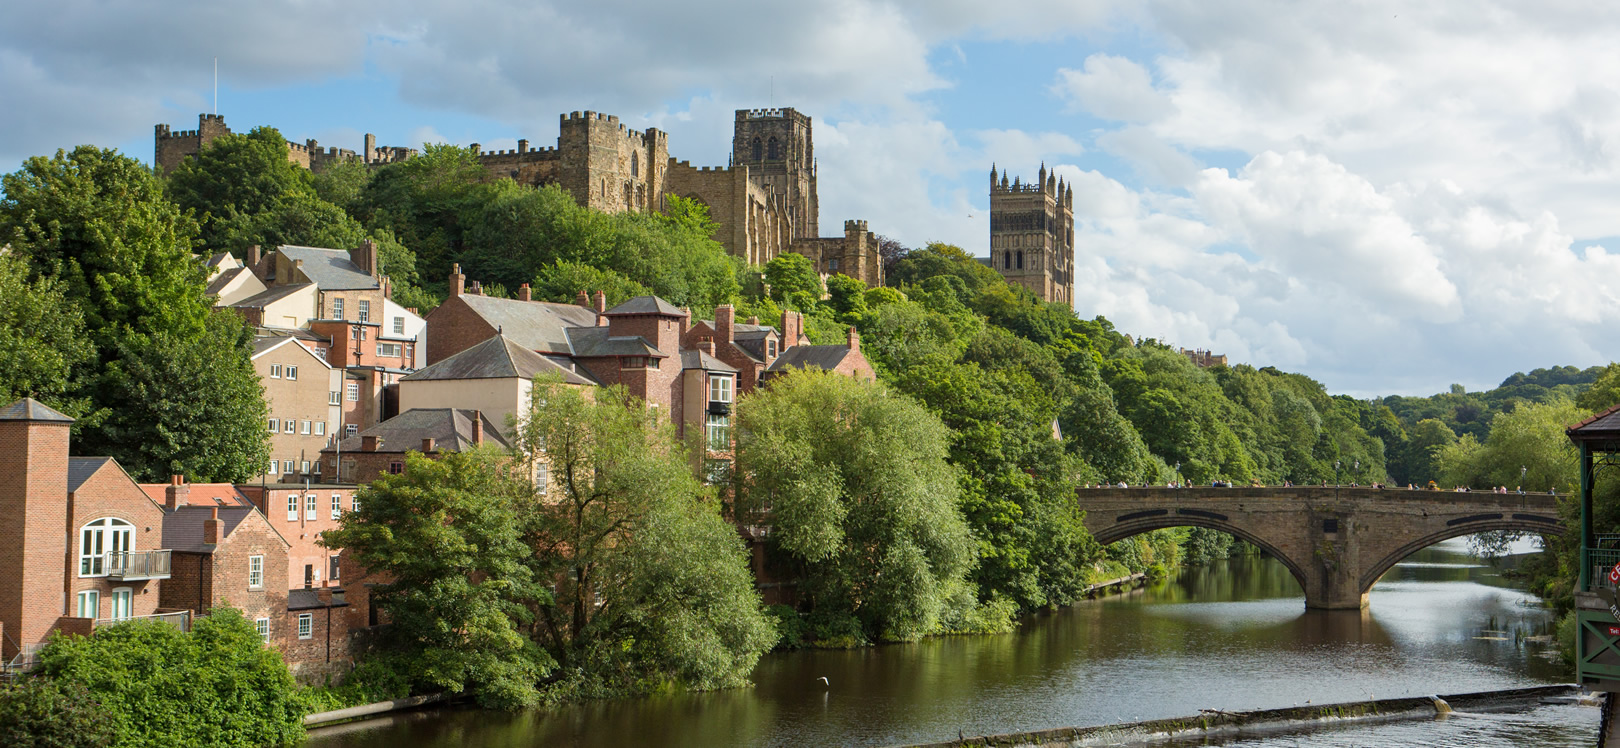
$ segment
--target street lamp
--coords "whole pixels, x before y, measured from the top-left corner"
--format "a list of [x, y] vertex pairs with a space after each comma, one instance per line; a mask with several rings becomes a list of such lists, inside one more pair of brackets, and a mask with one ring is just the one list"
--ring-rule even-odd
[[1182, 480], [1180, 472], [1180, 467], [1181, 463], [1178, 461], [1175, 465], [1175, 471], [1177, 487], [1179, 488], [1182, 487]]
[[1341, 469], [1342, 461], [1336, 459], [1335, 464], [1335, 484], [1337, 488], [1341, 485]]
[[1359, 482], [1359, 459], [1357, 459], [1354, 464], [1353, 475], [1353, 482]]
[[1525, 476], [1527, 472], [1527, 466], [1521, 466], [1521, 470], [1520, 479], [1518, 486], [1518, 490], [1522, 493], [1522, 488], [1524, 481]]

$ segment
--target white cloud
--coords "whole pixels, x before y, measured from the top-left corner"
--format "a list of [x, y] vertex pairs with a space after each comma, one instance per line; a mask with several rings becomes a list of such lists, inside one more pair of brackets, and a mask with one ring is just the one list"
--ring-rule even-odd
[[1105, 119], [1133, 122], [1151, 121], [1167, 116], [1174, 110], [1170, 102], [1154, 88], [1149, 72], [1141, 65], [1129, 59], [1105, 54], [1093, 54], [1086, 59], [1082, 70], [1063, 68], [1058, 70], [1054, 92], [1074, 105]]

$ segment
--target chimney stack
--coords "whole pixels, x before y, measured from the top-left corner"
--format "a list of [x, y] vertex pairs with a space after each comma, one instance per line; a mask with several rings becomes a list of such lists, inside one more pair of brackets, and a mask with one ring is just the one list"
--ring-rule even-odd
[[182, 475], [172, 475], [170, 484], [165, 487], [165, 508], [171, 511], [188, 503], [189, 495], [189, 486]]
[[422, 439], [420, 451], [424, 454], [428, 454], [434, 451], [435, 447], [435, 440], [431, 437], [426, 437]]
[[472, 441], [475, 446], [482, 445], [484, 440], [482, 415], [480, 410], [474, 410], [472, 418]]
[[365, 452], [375, 452], [379, 450], [381, 439], [375, 435], [362, 435], [362, 445], [361, 450]]
[[602, 290], [595, 291], [594, 300], [594, 307], [598, 314], [604, 313], [607, 307], [605, 294]]
[[219, 508], [218, 505], [211, 507], [211, 517], [204, 522], [203, 535], [204, 544], [216, 545], [221, 541], [222, 527], [222, 523], [219, 517]]
[[856, 353], [860, 352], [860, 338], [855, 326], [849, 326], [847, 336], [847, 345], [849, 350]]
[[591, 308], [591, 301], [590, 296], [585, 290], [581, 290], [577, 293], [576, 302], [579, 306], [586, 308]]
[[250, 246], [247, 251], [247, 265], [250, 269], [250, 272], [257, 272], [257, 266], [260, 262], [261, 258], [261, 252], [260, 245], [255, 244]]
[[525, 283], [518, 288], [518, 300], [526, 302], [532, 301], [532, 293], [530, 285], [531, 284]]
[[783, 311], [781, 330], [783, 338], [781, 346], [782, 350], [798, 345], [802, 330], [802, 318], [796, 311]]
[[717, 306], [715, 310], [715, 327], [718, 338], [716, 342], [723, 341], [728, 345], [734, 343], [734, 329], [735, 309], [731, 304]]
[[748, 324], [756, 326], [760, 325], [760, 318], [757, 316], [751, 316], [748, 321]]
[[715, 344], [712, 338], [704, 337], [699, 342], [698, 349], [704, 353], [712, 357], [716, 352]]
[[449, 281], [449, 297], [457, 297], [462, 295], [465, 289], [465, 277], [461, 272], [459, 264], [454, 264]]

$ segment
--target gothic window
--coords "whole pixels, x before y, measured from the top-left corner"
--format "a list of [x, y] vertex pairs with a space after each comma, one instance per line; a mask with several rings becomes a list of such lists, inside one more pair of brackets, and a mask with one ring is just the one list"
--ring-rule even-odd
[[1012, 252], [1009, 250], [1004, 252], [1004, 269], [1011, 269], [1011, 262]]
[[763, 159], [763, 147], [762, 142], [757, 136], [752, 142], [752, 160], [758, 161]]
[[1023, 252], [1019, 250], [1016, 254], [1016, 269], [1023, 269], [1024, 264], [1023, 261]]
[[768, 141], [768, 154], [767, 158], [771, 160], [777, 160], [782, 158], [780, 142], [774, 137]]
[[632, 152], [630, 163], [630, 175], [636, 178], [639, 174], [639, 156], [637, 152]]

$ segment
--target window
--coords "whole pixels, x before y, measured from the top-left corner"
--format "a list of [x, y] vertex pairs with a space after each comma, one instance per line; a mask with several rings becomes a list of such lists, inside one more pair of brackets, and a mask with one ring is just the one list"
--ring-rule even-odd
[[1009, 250], [1004, 252], [1004, 269], [1011, 269], [1012, 256], [1012, 252]]
[[393, 461], [389, 463], [388, 469], [388, 473], [396, 475], [403, 473], [404, 466], [402, 461]]
[[326, 348], [315, 348], [313, 351], [318, 358], [323, 361], [327, 361], [327, 352]]
[[646, 368], [648, 359], [646, 356], [626, 356], [621, 359], [621, 368], [626, 369], [635, 369]]
[[291, 380], [297, 380], [297, 366], [289, 365], [286, 368], [286, 379]]
[[297, 621], [298, 639], [311, 639], [313, 636], [313, 614], [309, 613], [299, 613]]
[[329, 569], [328, 580], [337, 580], [340, 575], [340, 556], [336, 555], [329, 556]]
[[99, 617], [99, 592], [95, 590], [88, 590], [77, 593], [77, 617], [94, 619]]
[[723, 451], [730, 448], [729, 435], [729, 415], [710, 414], [707, 418], [707, 446], [708, 450]]
[[329, 394], [329, 405], [337, 405], [341, 404], [342, 393], [338, 391], [331, 391]]
[[360, 511], [360, 501], [357, 494], [351, 498], [351, 511]]
[[269, 467], [265, 474], [274, 474], [277, 472], [278, 462], [273, 459], [269, 461]]
[[313, 494], [306, 495], [306, 520], [313, 521], [317, 519], [317, 496]]
[[287, 459], [282, 461], [282, 468], [281, 472], [286, 473], [293, 473], [294, 469], [293, 460]]
[[756, 137], [751, 144], [751, 148], [752, 160], [758, 161], [763, 159], [763, 145], [762, 140]]
[[709, 379], [709, 401], [728, 403], [732, 401], [732, 390], [733, 380], [731, 376], [711, 375]]
[[351, 402], [357, 402], [359, 399], [359, 384], [354, 382], [349, 382], [346, 386], [347, 400]]
[[636, 178], [639, 174], [639, 160], [637, 152], [632, 152], [630, 163], [630, 175]]
[[264, 557], [260, 555], [249, 556], [248, 563], [248, 589], [261, 589], [263, 585], [263, 577]]
[[287, 498], [287, 519], [290, 523], [298, 520], [298, 496], [295, 494], [289, 494]]
[[107, 556], [114, 553], [127, 553], [133, 551], [133, 525], [125, 520], [114, 518], [102, 518], [88, 523], [81, 529], [80, 563], [80, 577], [105, 575]]
[[268, 421], [268, 431], [273, 434], [279, 432], [279, 420], [275, 418], [270, 418]]
[[405, 319], [401, 316], [395, 316], [393, 319], [393, 324], [392, 328], [395, 335], [403, 335], [405, 331]]
[[767, 147], [767, 158], [773, 160], [782, 158], [780, 141], [773, 136], [768, 142]]
[[839, 269], [839, 258], [833, 258], [828, 261], [828, 266], [829, 272], [837, 272]]
[[401, 354], [401, 345], [398, 343], [393, 343], [377, 342], [377, 355], [381, 357], [399, 357]]
[[254, 621], [256, 631], [263, 642], [268, 643], [270, 639], [270, 622], [268, 618], [259, 618]]
[[776, 357], [777, 353], [777, 341], [772, 338], [768, 338], [766, 342], [767, 356], [768, 359]]
[[358, 321], [363, 322], [369, 322], [370, 303], [369, 300], [363, 300], [359, 300]]
[[307, 420], [300, 421], [300, 434], [307, 435], [311, 433], [311, 422]]
[[112, 590], [111, 597], [111, 613], [110, 618], [114, 620], [126, 620], [132, 617], [132, 589], [125, 587]]
[[1023, 253], [1020, 249], [1020, 251], [1016, 252], [1016, 265], [1015, 265], [1017, 269], [1023, 269]]
[[310, 470], [310, 460], [300, 460], [300, 474], [308, 474]]
[[549, 481], [549, 466], [546, 460], [542, 459], [536, 459], [534, 466], [534, 486], [537, 492], [544, 492], [548, 489]]
[[312, 463], [313, 473], [316, 476], [321, 476], [323, 467], [322, 469], [323, 464], [321, 460], [317, 460]]
[[342, 513], [341, 504], [341, 495], [334, 493], [331, 497], [331, 519], [336, 520], [340, 518]]
[[286, 419], [283, 423], [283, 429], [285, 434], [292, 434], [296, 432], [297, 423], [295, 419]]
[[357, 424], [350, 423], [352, 424], [346, 424], [345, 429], [345, 437], [354, 437], [357, 433]]
[[282, 377], [282, 364], [272, 364], [270, 367], [270, 378], [276, 378], [278, 379]]
[[347, 318], [344, 315], [344, 298], [338, 297], [333, 299], [332, 315], [332, 319], [342, 320]]
[[326, 423], [323, 421], [316, 421], [314, 424], [314, 435], [325, 435]]

